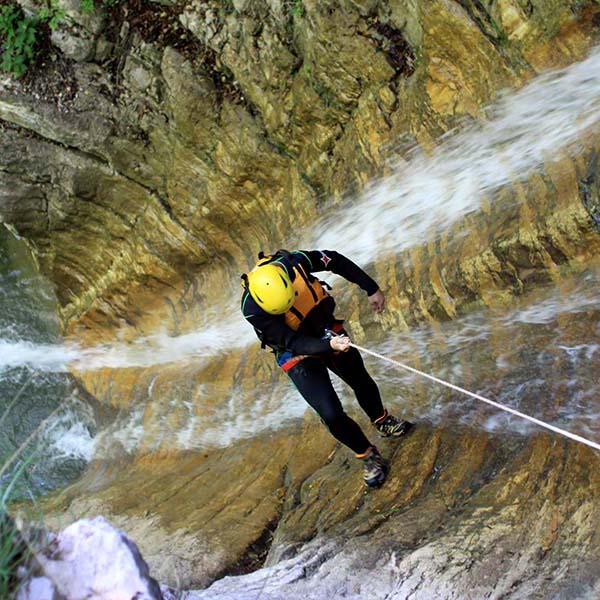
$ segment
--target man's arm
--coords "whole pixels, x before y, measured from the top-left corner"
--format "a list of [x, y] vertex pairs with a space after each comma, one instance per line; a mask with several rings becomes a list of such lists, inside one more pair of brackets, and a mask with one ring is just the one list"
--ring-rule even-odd
[[369, 303], [373, 311], [378, 313], [383, 310], [385, 302], [385, 298], [383, 293], [375, 281], [364, 271], [359, 266], [343, 255], [335, 251], [328, 250], [298, 251], [293, 252], [301, 261], [303, 265], [309, 272], [330, 271], [339, 275], [362, 288], [367, 293], [368, 297]]
[[327, 250], [316, 250], [312, 251], [296, 251], [293, 254], [301, 258], [303, 266], [310, 272], [330, 271], [341, 276], [362, 288], [369, 296], [375, 293], [379, 288], [377, 284], [368, 274], [352, 261], [343, 255], [335, 251]]

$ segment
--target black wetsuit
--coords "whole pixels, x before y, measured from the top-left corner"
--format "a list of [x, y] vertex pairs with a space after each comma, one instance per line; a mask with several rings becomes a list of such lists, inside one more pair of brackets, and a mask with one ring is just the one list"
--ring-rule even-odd
[[[267, 346], [272, 348], [280, 365], [296, 355], [309, 355], [289, 369], [287, 373], [309, 405], [316, 411], [335, 437], [358, 454], [364, 454], [371, 445], [359, 425], [345, 413], [339, 398], [332, 385], [327, 369], [333, 371], [352, 388], [361, 407], [373, 422], [385, 413], [378, 388], [366, 370], [359, 352], [353, 348], [345, 352], [333, 352], [328, 339], [323, 338], [326, 329], [331, 328], [337, 323], [337, 329], [343, 331], [334, 316], [335, 303], [332, 297], [323, 300], [309, 312], [296, 332], [286, 324], [284, 315], [271, 315], [265, 311], [254, 300], [246, 290], [242, 297], [242, 313], [254, 328], [260, 340]], [[359, 267], [347, 258], [334, 251], [320, 251], [297, 251], [275, 255], [274, 259], [285, 269], [292, 280], [294, 279], [293, 266], [301, 265], [307, 273], [331, 271], [358, 285], [370, 296], [378, 290], [377, 283]]]

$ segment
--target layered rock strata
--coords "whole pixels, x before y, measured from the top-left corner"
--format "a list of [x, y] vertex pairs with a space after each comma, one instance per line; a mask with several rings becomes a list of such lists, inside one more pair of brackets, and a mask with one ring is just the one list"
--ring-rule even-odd
[[[77, 62], [62, 66], [63, 55], [44, 65], [45, 76], [63, 79], [62, 92], [46, 97], [16, 81], [4, 80], [0, 97], [0, 116], [5, 124], [2, 133], [2, 216], [34, 244], [42, 269], [55, 282], [67, 326], [111, 338], [114, 327], [152, 329], [157, 322], [179, 320], [168, 307], [184, 303], [191, 322], [206, 308], [208, 281], [245, 268], [250, 257], [269, 240], [282, 240], [314, 218], [324, 198], [342, 197], [380, 172], [390, 148], [402, 140], [413, 139], [426, 147], [465, 116], [477, 117], [498, 90], [524, 82], [540, 70], [581, 59], [589, 45], [597, 17], [594, 5], [564, 2], [533, 4], [525, 11], [515, 3], [494, 3], [486, 13], [478, 4], [438, 2], [425, 6], [403, 3], [247, 3], [241, 6], [204, 2], [149, 9], [141, 14], [125, 5], [102, 35], [113, 40], [113, 53], [107, 58], [94, 60], [92, 54], [69, 53]], [[70, 4], [67, 11], [69, 26], [80, 32], [83, 25], [72, 19]], [[192, 288], [201, 290], [190, 303], [181, 291]], [[178, 33], [174, 40], [157, 33], [163, 27]], [[150, 18], [159, 24], [149, 31]], [[100, 23], [85, 29], [97, 32]]]
[[[204, 2], [122, 6], [93, 27], [69, 13], [69, 27], [91, 42], [84, 47], [60, 43], [73, 61], [57, 58], [67, 94], [37, 99], [27, 84], [5, 79], [1, 91], [0, 215], [30, 241], [43, 271], [55, 283], [68, 333], [88, 343], [136, 338], [166, 325], [171, 334], [185, 333], [203, 323], [208, 310], [239, 291], [231, 273], [244, 270], [255, 252], [311, 224], [328, 199], [338, 202], [390, 168], [386, 161], [402, 142], [429, 147], [464, 118], [484, 118], [484, 108], [502, 88], [521, 86], [539, 71], [580, 60], [594, 42], [598, 21], [598, 4], [575, 2], [366, 2]], [[419, 597], [515, 597], [570, 593], [575, 580], [592, 589], [597, 579], [597, 455], [544, 434], [533, 439], [493, 436], [473, 429], [424, 425], [401, 445], [382, 444], [393, 474], [382, 490], [365, 496], [357, 466], [310, 414], [299, 424], [215, 449], [186, 451], [174, 443], [192, 416], [200, 423], [189, 437], [200, 436], [207, 423], [228, 437], [222, 408], [237, 390], [243, 399], [256, 397], [256, 377], [266, 391], [265, 406], [288, 393], [269, 357], [250, 350], [196, 364], [81, 372], [86, 388], [102, 402], [124, 411], [141, 409], [144, 434], [133, 455], [114, 445], [110, 459], [94, 462], [82, 479], [52, 499], [51, 509], [60, 514], [103, 513], [138, 540], [155, 576], [173, 585], [204, 586], [225, 573], [242, 573], [261, 565], [269, 550], [268, 565], [296, 555], [310, 539], [334, 541], [334, 556], [351, 556], [350, 566], [399, 578], [385, 590]], [[513, 298], [592, 263], [600, 244], [596, 227], [598, 189], [597, 140], [590, 135], [581, 154], [547, 162], [540, 171], [500, 192], [504, 202], [490, 204], [439, 236], [433, 231], [422, 244], [394, 257], [383, 256], [371, 267], [388, 294], [389, 311], [374, 320], [353, 294], [339, 295], [356, 341], [384, 339], [387, 332], [464, 315], [475, 308], [506, 306]], [[427, 400], [427, 387], [415, 388], [416, 403]], [[498, 345], [510, 343], [498, 332]]]

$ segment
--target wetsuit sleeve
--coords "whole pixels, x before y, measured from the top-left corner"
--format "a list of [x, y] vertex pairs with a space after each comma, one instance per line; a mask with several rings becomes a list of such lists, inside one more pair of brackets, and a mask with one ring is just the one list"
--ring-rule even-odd
[[247, 321], [253, 326], [266, 345], [272, 346], [290, 351], [295, 354], [315, 354], [324, 353], [332, 351], [329, 340], [323, 340], [319, 338], [303, 335], [295, 331], [286, 325], [282, 317], [275, 315], [270, 315], [253, 305], [252, 301], [242, 306], [242, 313]]
[[359, 266], [343, 255], [335, 251], [327, 250], [315, 250], [311, 251], [296, 251], [293, 254], [301, 259], [303, 266], [311, 272], [330, 271], [341, 276], [360, 287], [369, 295], [374, 294], [379, 288], [376, 282], [364, 271]]

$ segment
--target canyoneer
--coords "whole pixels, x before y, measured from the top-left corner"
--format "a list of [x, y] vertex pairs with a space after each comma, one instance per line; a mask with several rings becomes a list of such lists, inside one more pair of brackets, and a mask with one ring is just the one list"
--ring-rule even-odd
[[385, 302], [384, 294], [373, 279], [352, 261], [336, 251], [291, 251], [280, 250], [268, 257], [261, 253], [255, 267], [241, 278], [244, 289], [240, 307], [244, 317], [253, 327], [263, 346], [273, 350], [278, 364], [289, 377], [305, 400], [318, 414], [334, 437], [352, 450], [364, 464], [363, 475], [366, 486], [375, 487], [383, 483], [388, 473], [388, 464], [357, 423], [346, 414], [331, 381], [328, 370], [333, 372], [352, 388], [360, 405], [382, 437], [401, 437], [413, 427], [410, 422], [392, 416], [383, 406], [378, 386], [366, 370], [359, 352], [350, 345], [351, 341], [343, 327], [343, 321], [334, 317], [335, 301], [327, 291], [328, 285], [314, 277], [315, 272], [330, 271], [361, 287], [366, 293], [372, 310], [377, 313], [383, 310]]

